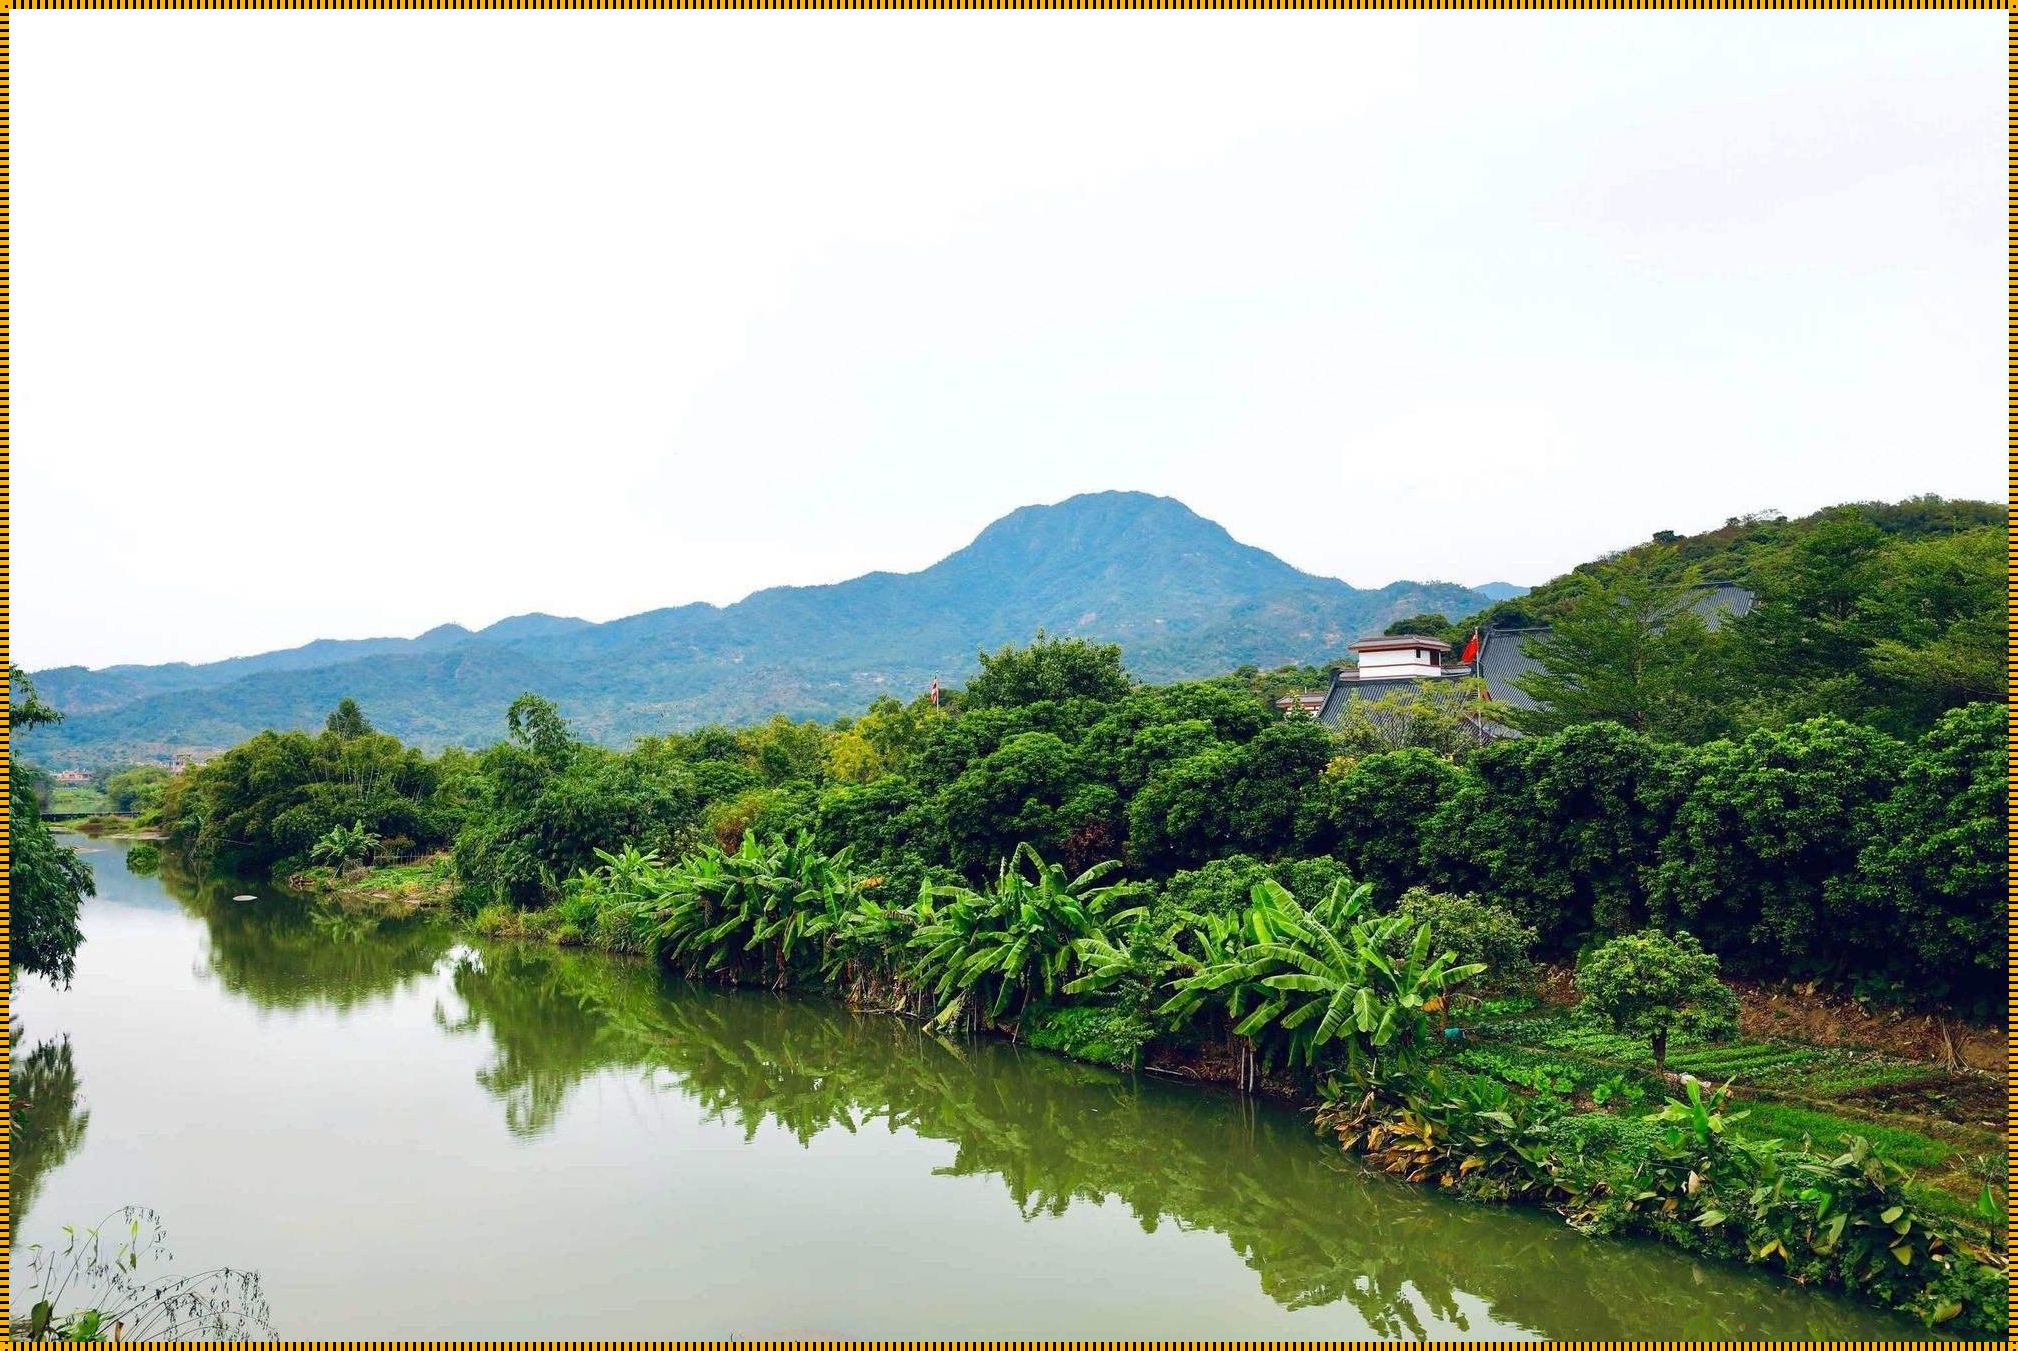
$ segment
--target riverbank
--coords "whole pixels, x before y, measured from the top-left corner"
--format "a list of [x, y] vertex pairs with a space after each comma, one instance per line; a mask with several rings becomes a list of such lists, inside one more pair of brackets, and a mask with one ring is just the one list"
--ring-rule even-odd
[[[579, 1310], [583, 1335], [623, 1338], [644, 1324], [789, 1339], [810, 1329], [866, 1337], [1263, 1337], [1301, 1340], [1619, 1338], [1654, 1330], [1691, 1338], [1899, 1339], [1914, 1326], [1846, 1299], [1636, 1240], [1593, 1243], [1533, 1210], [1456, 1203], [1349, 1162], [1297, 1112], [1254, 1097], [1095, 1068], [999, 1038], [924, 1035], [913, 1022], [849, 1012], [837, 999], [695, 985], [644, 959], [613, 959], [587, 948], [471, 939], [428, 909], [371, 915], [228, 874], [192, 874], [173, 858], [152, 878], [124, 867], [125, 844], [108, 842], [87, 856], [98, 875], [75, 985], [63, 991], [32, 977], [16, 986], [23, 1052], [46, 1041], [68, 1044], [79, 1078], [70, 1126], [35, 1115], [62, 1143], [18, 1149], [15, 1212], [23, 1246], [97, 1218], [141, 1176], [192, 1267], [245, 1261], [258, 1269], [283, 1335], [521, 1337], [548, 1327], [556, 1303]], [[416, 1262], [415, 1253], [460, 1254], [474, 1233], [523, 1234], [529, 1219], [568, 1240], [493, 1242], [479, 1261]], [[346, 1128], [309, 1127], [339, 1099]], [[185, 1055], [190, 1027], [203, 1027], [208, 1057]], [[386, 1216], [397, 1216], [402, 1242], [384, 1242]]]
[[108, 814], [90, 816], [55, 820], [50, 823], [53, 829], [78, 833], [96, 839], [105, 838], [154, 841], [162, 841], [166, 837], [157, 826], [140, 824], [140, 817]]
[[287, 886], [299, 892], [351, 906], [381, 906], [407, 911], [423, 908], [445, 908], [454, 901], [459, 888], [446, 853], [381, 867], [348, 870], [314, 867], [290, 874], [285, 880]]
[[[1583, 1232], [1638, 1234], [1722, 1261], [1765, 1268], [1795, 1282], [1835, 1285], [1882, 1307], [1906, 1310], [1942, 1329], [1983, 1336], [2003, 1324], [2003, 1258], [1976, 1190], [1994, 1181], [1995, 1131], [1958, 1129], [1959, 1138], [1830, 1111], [1831, 1097], [1864, 1087], [1945, 1082], [1938, 1071], [1882, 1055], [1761, 1038], [1700, 1045], [1679, 1034], [1670, 1045], [1675, 1076], [1663, 1080], [1647, 1069], [1645, 1044], [1598, 1030], [1535, 998], [1493, 1000], [1458, 1017], [1456, 1037], [1436, 1040], [1421, 1068], [1354, 1086], [1338, 1073], [1296, 1073], [1263, 1061], [1261, 1047], [1210, 1018], [1173, 1029], [1149, 1014], [1160, 978], [1136, 996], [1072, 997], [1050, 985], [1025, 992], [1014, 1016], [988, 1015], [907, 974], [913, 924], [935, 922], [928, 910], [862, 941], [808, 928], [812, 891], [785, 889], [763, 919], [707, 921], [675, 967], [725, 984], [824, 991], [861, 1010], [959, 1018], [957, 1025], [1084, 1061], [1258, 1092], [1314, 1110], [1347, 1151], [1412, 1182], [1432, 1184], [1468, 1199], [1545, 1209]], [[585, 879], [552, 905], [531, 910], [491, 905], [464, 919], [478, 935], [623, 952], [653, 951], [663, 944], [616, 895], [612, 877]], [[323, 895], [403, 909], [442, 905], [456, 891], [446, 858], [320, 880]], [[837, 960], [791, 959], [794, 936]], [[777, 875], [812, 877], [820, 862], [810, 857]], [[863, 912], [876, 925], [901, 912], [886, 907]], [[1722, 1099], [1709, 1085], [1727, 1082], [1738, 1096]]]

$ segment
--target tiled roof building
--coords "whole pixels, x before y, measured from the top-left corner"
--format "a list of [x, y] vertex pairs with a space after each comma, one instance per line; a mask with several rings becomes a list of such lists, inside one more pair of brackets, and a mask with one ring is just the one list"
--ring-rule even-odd
[[[1450, 661], [1450, 645], [1420, 635], [1388, 635], [1356, 641], [1349, 649], [1362, 655], [1359, 669], [1338, 672], [1317, 716], [1323, 723], [1336, 724], [1348, 703], [1356, 699], [1370, 700], [1416, 687], [1425, 680], [1478, 676], [1484, 681], [1487, 699], [1511, 708], [1532, 708], [1535, 702], [1513, 682], [1538, 670], [1527, 649], [1530, 642], [1551, 632], [1546, 625], [1484, 629], [1474, 663]], [[1755, 594], [1731, 582], [1712, 582], [1699, 587], [1689, 606], [1714, 630], [1727, 618], [1740, 617], [1752, 610]], [[1496, 724], [1486, 724], [1489, 735], [1514, 737], [1516, 731]]]

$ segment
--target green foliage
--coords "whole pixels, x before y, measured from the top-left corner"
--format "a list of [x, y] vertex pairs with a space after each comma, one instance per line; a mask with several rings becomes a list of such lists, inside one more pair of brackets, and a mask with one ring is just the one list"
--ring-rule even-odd
[[476, 759], [474, 802], [454, 843], [455, 866], [466, 887], [481, 899], [534, 907], [557, 893], [564, 878], [595, 865], [598, 850], [630, 846], [670, 853], [699, 836], [699, 806], [691, 771], [664, 755], [621, 755], [576, 741], [552, 704], [529, 695], [514, 703], [507, 719], [512, 739], [487, 749]]
[[1569, 594], [1554, 613], [1550, 631], [1527, 642], [1526, 651], [1538, 670], [1514, 680], [1517, 686], [1537, 702], [1534, 708], [1513, 710], [1512, 721], [1524, 731], [1537, 735], [1595, 722], [1613, 721], [1635, 732], [1688, 743], [1714, 734], [1727, 726], [1725, 661], [1721, 642], [1691, 605], [1699, 578], [1690, 572], [1673, 575], [1670, 555], [1657, 546], [1572, 575]]
[[824, 970], [824, 944], [843, 915], [854, 908], [861, 887], [845, 850], [831, 857], [820, 852], [806, 831], [788, 839], [749, 832], [733, 854], [708, 844], [662, 869], [650, 855], [604, 856], [609, 889], [636, 906], [638, 931], [662, 960], [687, 973], [783, 988], [816, 980]]
[[1111, 860], [1072, 877], [1059, 862], [1046, 863], [1035, 849], [1024, 843], [1003, 864], [994, 885], [983, 892], [957, 885], [931, 889], [922, 905], [921, 923], [911, 939], [916, 981], [930, 988], [939, 1006], [934, 1022], [947, 1026], [963, 1013], [1000, 1019], [1015, 1003], [1020, 1011], [1036, 999], [1047, 1000], [1061, 992], [1079, 972], [1077, 943], [1106, 935], [1112, 927], [1134, 917], [1135, 908], [1122, 905], [1141, 894], [1139, 883], [1098, 883], [1120, 866]]
[[1103, 1005], [1069, 1005], [1035, 1009], [1023, 1020], [1022, 1036], [1031, 1046], [1095, 1064], [1127, 1069], [1139, 1064], [1143, 1047], [1160, 1031], [1157, 1025], [1137, 1010]]
[[822, 852], [849, 850], [853, 868], [885, 897], [912, 898], [921, 886], [984, 885], [1021, 843], [1077, 874], [1108, 858], [1179, 890], [1209, 885], [1219, 898], [1172, 894], [1151, 924], [1153, 945], [1187, 947], [1182, 916], [1243, 910], [1259, 867], [1297, 895], [1320, 895], [1342, 874], [1371, 885], [1376, 905], [1394, 905], [1410, 887], [1482, 899], [1535, 931], [1537, 950], [1556, 955], [1650, 924], [1687, 926], [1733, 967], [1855, 980], [1889, 998], [1946, 998], [1993, 1010], [2001, 1002], [2003, 897], [2001, 720], [1994, 705], [1951, 710], [1918, 746], [1843, 720], [1819, 719], [1685, 748], [1603, 721], [1494, 744], [1454, 761], [1424, 747], [1351, 757], [1313, 720], [1278, 717], [1255, 691], [1259, 671], [1206, 682], [1122, 688], [1084, 675], [1107, 665], [1093, 650], [1048, 640], [995, 662], [997, 693], [946, 708], [882, 698], [859, 720], [830, 727], [778, 719], [749, 730], [709, 726], [612, 752], [579, 739], [551, 701], [528, 695], [512, 704], [506, 741], [475, 754], [454, 748], [432, 762], [339, 708], [322, 734], [265, 734], [164, 786], [159, 819], [182, 851], [243, 862], [296, 864], [335, 828], [361, 824], [402, 852], [450, 842], [466, 905], [550, 906], [601, 851], [633, 847], [675, 860], [706, 840], [733, 855], [746, 837], [811, 833]]
[[1396, 620], [1386, 626], [1382, 632], [1386, 635], [1420, 635], [1454, 642], [1458, 635], [1449, 618], [1439, 613], [1424, 613]]
[[[1184, 1013], [1198, 998], [1223, 1002], [1231, 1011], [1250, 1008], [1234, 1025], [1235, 1034], [1282, 1052], [1288, 1064], [1310, 1067], [1341, 1052], [1352, 1067], [1407, 1068], [1425, 1051], [1428, 1014], [1442, 1007], [1448, 992], [1485, 969], [1477, 964], [1458, 964], [1448, 950], [1431, 957], [1431, 930], [1399, 916], [1373, 917], [1364, 914], [1371, 888], [1338, 883], [1323, 899], [1307, 909], [1278, 883], [1263, 881], [1255, 886], [1235, 950], [1177, 982], [1166, 1012]], [[1388, 956], [1407, 934], [1402, 957]]]
[[341, 728], [312, 736], [298, 732], [265, 732], [194, 770], [172, 777], [164, 788], [158, 816], [171, 842], [194, 856], [242, 865], [285, 865], [306, 859], [316, 843], [337, 827], [358, 823], [384, 838], [398, 837], [429, 847], [448, 842], [459, 820], [458, 804], [445, 789], [442, 765], [339, 711], [330, 720]]
[[[82, 899], [96, 891], [91, 871], [75, 851], [59, 845], [41, 815], [32, 777], [25, 773], [18, 759], [10, 759], [10, 811], [7, 827], [9, 849], [8, 932], [12, 968], [39, 973], [67, 987], [74, 975], [76, 952], [83, 939], [78, 919]], [[20, 733], [61, 720], [62, 714], [40, 701], [32, 681], [17, 668], [10, 667], [10, 727], [19, 738]]]
[[1756, 964], [1784, 972], [1839, 974], [1853, 965], [1887, 965], [1881, 954], [1894, 944], [1899, 912], [1893, 904], [1866, 905], [1871, 896], [1853, 880], [1859, 852], [1872, 837], [1877, 811], [1900, 781], [1909, 752], [1887, 736], [1836, 718], [1818, 718], [1781, 731], [1758, 731], [1738, 743], [1715, 743], [1696, 752], [1670, 837], [1664, 842], [1649, 901], [1653, 916], [1668, 924], [1686, 924], [1719, 951], [1748, 953]]
[[1438, 809], [1466, 782], [1464, 773], [1446, 760], [1419, 748], [1332, 763], [1312, 787], [1299, 814], [1299, 831], [1305, 850], [1335, 853], [1353, 876], [1374, 885], [1376, 897], [1395, 899], [1421, 876], [1428, 828]]
[[1296, 717], [1269, 726], [1245, 744], [1221, 744], [1170, 765], [1153, 776], [1128, 807], [1130, 855], [1156, 872], [1197, 866], [1231, 851], [1267, 856], [1291, 851], [1304, 792], [1331, 757], [1329, 735], [1311, 719]]
[[1127, 695], [1131, 682], [1123, 666], [1120, 646], [1112, 644], [1098, 644], [1075, 638], [1049, 638], [1040, 630], [1034, 642], [1022, 648], [1006, 645], [994, 653], [978, 653], [980, 670], [964, 687], [963, 698], [968, 707], [1012, 708], [1040, 702], [1079, 699], [1112, 702]]
[[65, 1226], [61, 1246], [29, 1245], [27, 1269], [17, 1306], [28, 1305], [31, 1314], [9, 1329], [17, 1340], [78, 1342], [238, 1340], [273, 1336], [259, 1275], [223, 1267], [180, 1276], [157, 1268], [173, 1259], [159, 1215], [144, 1207], [126, 1207], [90, 1229]]
[[1597, 722], [1552, 735], [1497, 743], [1480, 754], [1454, 791], [1416, 831], [1424, 841], [1424, 861], [1443, 889], [1491, 896], [1536, 930], [1543, 944], [1558, 951], [1573, 947], [1585, 934], [1625, 932], [1646, 920], [1645, 873], [1658, 861], [1679, 769], [1672, 750], [1615, 724]]
[[[1440, 948], [1450, 950], [1459, 964], [1481, 966], [1487, 974], [1481, 986], [1499, 991], [1520, 990], [1532, 980], [1536, 970], [1532, 955], [1536, 940], [1535, 929], [1524, 925], [1507, 909], [1474, 896], [1457, 896], [1415, 887], [1404, 893], [1394, 913], [1408, 923], [1402, 933], [1427, 925]], [[1387, 954], [1394, 959], [1401, 955], [1398, 945]]]
[[10, 711], [9, 722], [11, 731], [21, 731], [55, 724], [62, 721], [64, 714], [41, 699], [33, 678], [19, 668], [10, 664], [9, 675]]
[[1665, 1070], [1669, 1035], [1677, 1030], [1701, 1038], [1729, 1037], [1736, 1033], [1738, 999], [1719, 977], [1717, 959], [1685, 930], [1670, 936], [1655, 928], [1614, 938], [1591, 952], [1577, 970], [1577, 982], [1582, 998], [1578, 1012], [1619, 1032], [1645, 1037], [1650, 1042], [1656, 1068]]
[[310, 852], [311, 862], [330, 867], [340, 872], [364, 866], [381, 843], [381, 838], [358, 821], [349, 826], [335, 826], [315, 843]]
[[139, 815], [158, 810], [172, 775], [167, 768], [157, 765], [133, 765], [107, 774], [104, 786], [104, 810], [121, 815]]
[[1858, 848], [1856, 878], [1834, 894], [1852, 898], [1853, 907], [1883, 937], [1874, 951], [1868, 946], [1856, 954], [1859, 967], [1878, 967], [1887, 953], [1894, 971], [1924, 994], [1989, 1006], [2004, 990], [2003, 940], [2006, 933], [2008, 807], [2006, 773], [2006, 708], [1986, 702], [1948, 711], [1923, 739], [1892, 792], [1871, 814], [1869, 833]]
[[1420, 1075], [1327, 1088], [1318, 1124], [1375, 1165], [1415, 1182], [1440, 1184], [1482, 1198], [1539, 1200], [1586, 1231], [1646, 1234], [1711, 1257], [1765, 1266], [1800, 1282], [1837, 1286], [1964, 1336], [1996, 1335], [2004, 1325], [2005, 1277], [1948, 1222], [1911, 1199], [1898, 1168], [1881, 1157], [1866, 1138], [1845, 1136], [1836, 1155], [1745, 1134], [1746, 1113], [1730, 1111], [1726, 1097], [1691, 1079], [1657, 1112], [1642, 1118], [1560, 1111], [1551, 1095], [1525, 1096], [1496, 1075], [1466, 1075], [1434, 1067]]
[[1437, 681], [1408, 685], [1375, 698], [1347, 699], [1333, 731], [1343, 755], [1353, 758], [1417, 749], [1448, 761], [1463, 761], [1489, 744], [1496, 730], [1504, 727], [1518, 710], [1487, 699], [1485, 681], [1469, 677], [1448, 677]]

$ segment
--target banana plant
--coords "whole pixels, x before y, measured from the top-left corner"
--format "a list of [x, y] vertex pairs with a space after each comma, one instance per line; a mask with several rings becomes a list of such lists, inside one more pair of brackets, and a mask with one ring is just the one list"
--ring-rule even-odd
[[[1282, 1049], [1289, 1065], [1313, 1066], [1322, 1055], [1341, 1050], [1355, 1070], [1377, 1059], [1391, 1069], [1414, 1063], [1423, 1050], [1428, 1013], [1438, 1010], [1450, 990], [1485, 970], [1483, 964], [1459, 964], [1449, 950], [1432, 957], [1429, 925], [1417, 926], [1405, 947], [1394, 940], [1408, 930], [1408, 920], [1397, 916], [1369, 917], [1365, 912], [1372, 888], [1341, 883], [1307, 909], [1282, 885], [1268, 879], [1255, 885], [1242, 923], [1240, 945], [1175, 983], [1176, 993], [1163, 1010], [1175, 1015], [1203, 1000], [1223, 1001], [1235, 1019], [1235, 1035]], [[1405, 954], [1398, 960], [1385, 955], [1398, 946]]]
[[1098, 884], [1120, 866], [1111, 859], [1071, 878], [1061, 864], [1045, 862], [1033, 847], [1025, 842], [1003, 864], [994, 887], [982, 893], [959, 886], [931, 888], [931, 899], [945, 903], [932, 909], [911, 940], [917, 977], [931, 988], [940, 1005], [934, 1024], [945, 1026], [970, 1009], [998, 1019], [1020, 998], [1025, 1008], [1033, 998], [1054, 996], [1078, 975], [1077, 943], [1105, 936], [1143, 913], [1140, 907], [1122, 907], [1143, 888], [1135, 883]]

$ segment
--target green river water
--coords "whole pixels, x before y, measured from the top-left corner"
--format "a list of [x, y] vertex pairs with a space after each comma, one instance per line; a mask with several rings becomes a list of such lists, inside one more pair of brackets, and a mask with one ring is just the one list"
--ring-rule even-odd
[[469, 941], [432, 919], [351, 918], [260, 884], [127, 873], [122, 842], [75, 840], [99, 879], [71, 989], [24, 977], [15, 990], [16, 1065], [38, 1044], [68, 1049], [43, 1056], [40, 1110], [15, 1136], [15, 1278], [29, 1245], [133, 1203], [161, 1212], [181, 1271], [228, 1263], [258, 1270], [283, 1336], [814, 1335], [1449, 1337], [1899, 1337], [1918, 1329], [1833, 1298], [1648, 1244], [1584, 1239], [1539, 1213], [1465, 1204], [1368, 1173], [1317, 1137], [1299, 1112], [1213, 1090], [1095, 1069], [996, 1041], [941, 1042], [906, 1022], [797, 998], [699, 988], [599, 954]]

